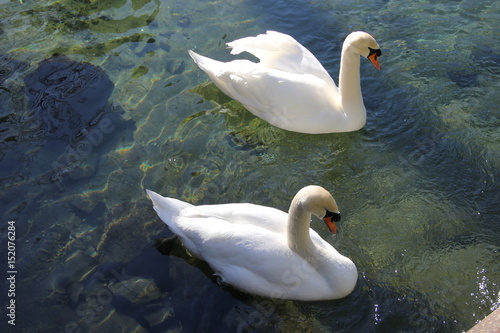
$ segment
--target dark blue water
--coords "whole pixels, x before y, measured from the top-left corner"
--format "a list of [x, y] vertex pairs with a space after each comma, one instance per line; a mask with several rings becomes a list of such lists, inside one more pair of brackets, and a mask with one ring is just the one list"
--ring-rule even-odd
[[[450, 332], [465, 331], [500, 305], [500, 228], [498, 80], [500, 59], [498, 21], [499, 5], [493, 1], [416, 2], [412, 1], [259, 1], [251, 3], [240, 1], [109, 1], [101, 3], [32, 1], [0, 1], [0, 184], [2, 269], [5, 280], [2, 290], [2, 331], [49, 332], [166, 332], [171, 330], [191, 332]], [[286, 210], [295, 192], [307, 184], [320, 184], [333, 193], [344, 216], [335, 239], [315, 220], [311, 226], [356, 263], [360, 273], [356, 290], [345, 299], [325, 302], [280, 301], [248, 295], [218, 284], [207, 264], [188, 256], [177, 243], [169, 257], [154, 249], [155, 239], [172, 235], [156, 216], [145, 194], [146, 188], [194, 203], [256, 202]], [[351, 31], [364, 30], [373, 35], [382, 47], [382, 71], [375, 71], [367, 60], [361, 66], [363, 95], [369, 116], [365, 128], [353, 133], [310, 135], [282, 131], [256, 118], [213, 86], [187, 55], [188, 48], [222, 61], [233, 59], [223, 43], [258, 33], [273, 29], [292, 35], [315, 54], [337, 82], [342, 39]]]

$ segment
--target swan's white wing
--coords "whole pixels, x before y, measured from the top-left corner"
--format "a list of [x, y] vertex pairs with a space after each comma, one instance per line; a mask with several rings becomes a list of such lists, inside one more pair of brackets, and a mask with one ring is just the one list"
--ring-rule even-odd
[[280, 70], [288, 73], [305, 74], [310, 74], [335, 85], [332, 78], [313, 54], [299, 43], [292, 37], [288, 35], [274, 31], [267, 31], [267, 33], [252, 37], [247, 37], [236, 40], [226, 44], [232, 49], [231, 54], [238, 54], [244, 52], [248, 52], [256, 56], [260, 61], [260, 65], [264, 68]]
[[254, 226], [263, 228], [269, 231], [284, 234], [286, 233], [288, 214], [280, 210], [274, 208], [247, 203], [232, 203], [228, 204], [208, 205], [197, 206], [195, 209], [185, 210], [182, 213], [182, 217], [188, 218], [195, 217], [207, 217], [205, 218], [215, 217], [226, 221], [231, 224], [249, 224]]
[[[169, 227], [174, 233], [180, 237], [185, 247], [194, 255], [210, 262], [207, 253], [213, 253], [202, 247], [208, 243], [217, 248], [217, 239], [234, 239], [234, 233], [244, 234], [253, 231], [254, 235], [263, 233], [272, 234], [276, 237], [286, 238], [286, 234], [287, 214], [279, 210], [272, 208], [263, 206], [248, 204], [230, 204], [195, 206], [190, 205], [177, 212], [178, 216], [156, 208], [158, 206], [155, 202], [155, 209], [160, 217]], [[224, 255], [222, 251], [218, 256], [215, 249], [214, 255], [218, 258], [223, 260]], [[163, 198], [168, 202], [176, 199], [168, 198]]]
[[[335, 120], [344, 117], [337, 87], [313, 75], [290, 73], [278, 70], [261, 68], [249, 62], [246, 66], [227, 62], [226, 70], [219, 72], [219, 76], [212, 79], [224, 92], [241, 103], [251, 112], [255, 115], [278, 127], [293, 131], [314, 133], [331, 132], [336, 130]], [[338, 130], [342, 129], [343, 124], [339, 123]]]

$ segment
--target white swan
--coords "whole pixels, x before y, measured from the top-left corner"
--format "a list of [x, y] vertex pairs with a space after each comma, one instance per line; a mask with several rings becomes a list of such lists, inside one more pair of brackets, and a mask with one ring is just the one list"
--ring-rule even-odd
[[345, 40], [342, 50], [338, 88], [328, 73], [314, 55], [289, 35], [268, 30], [266, 34], [239, 39], [226, 44], [232, 49], [231, 54], [237, 54], [246, 51], [260, 59], [259, 64], [246, 60], [236, 60], [224, 63], [200, 55], [190, 50], [189, 53], [195, 62], [225, 94], [241, 103], [253, 114], [280, 128], [292, 131], [312, 134], [356, 131], [366, 124], [366, 112], [362, 97], [360, 83], [360, 56], [367, 57], [377, 69], [381, 69], [377, 57], [381, 55], [379, 45], [371, 35], [360, 31], [351, 33]]
[[163, 197], [152, 191], [146, 190], [159, 216], [180, 239], [186, 248], [194, 255], [205, 260], [223, 281], [245, 292], [268, 297], [295, 300], [322, 300], [342, 298], [351, 293], [357, 282], [357, 269], [352, 261], [339, 253], [310, 228], [311, 213], [323, 219], [332, 232], [336, 232], [335, 221], [340, 220], [337, 204], [331, 195], [323, 187], [310, 185], [300, 190], [293, 199], [288, 214], [277, 209], [245, 203], [196, 206], [176, 199]]

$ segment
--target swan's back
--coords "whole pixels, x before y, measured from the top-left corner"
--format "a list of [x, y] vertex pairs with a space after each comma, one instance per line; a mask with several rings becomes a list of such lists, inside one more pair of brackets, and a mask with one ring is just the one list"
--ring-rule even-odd
[[183, 243], [191, 253], [201, 258], [206, 258], [199, 245], [208, 240], [214, 240], [228, 233], [245, 235], [250, 227], [256, 234], [274, 234], [285, 239], [288, 215], [284, 212], [274, 208], [246, 203], [238, 203], [195, 206], [174, 198], [164, 197], [147, 189], [147, 193], [153, 202], [153, 206], [159, 217], [169, 228], [175, 234], [180, 237]]

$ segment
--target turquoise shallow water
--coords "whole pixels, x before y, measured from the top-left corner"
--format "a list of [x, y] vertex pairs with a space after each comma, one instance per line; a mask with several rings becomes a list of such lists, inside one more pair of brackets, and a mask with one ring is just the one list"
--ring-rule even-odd
[[[9, 296], [10, 282], [3, 284], [1, 330], [33, 332], [163, 332], [170, 331], [245, 332], [454, 332], [466, 330], [500, 305], [500, 191], [499, 73], [500, 58], [498, 22], [500, 9], [496, 1], [255, 1], [105, 1], [22, 1], [0, 1], [0, 156], [1, 252], [10, 252], [9, 233], [15, 226], [15, 261], [2, 254], [0, 261], [5, 280], [15, 268], [15, 295]], [[176, 256], [163, 256], [152, 247], [156, 238], [172, 235], [156, 216], [145, 194], [146, 188], [195, 203], [253, 202], [286, 210], [295, 192], [306, 184], [321, 184], [335, 195], [344, 218], [334, 239], [318, 220], [312, 226], [357, 265], [360, 274], [356, 290], [345, 299], [327, 302], [290, 302], [254, 297], [217, 284], [206, 264], [188, 257], [179, 249]], [[280, 130], [256, 118], [217, 90], [187, 56], [188, 48], [220, 60], [232, 59], [223, 43], [270, 29], [291, 34], [314, 53], [337, 82], [341, 41], [350, 31], [364, 30], [376, 37], [382, 49], [382, 71], [376, 72], [367, 61], [362, 61], [362, 89], [368, 113], [367, 125], [359, 132], [310, 136]], [[15, 327], [7, 322], [10, 300], [15, 300]]]

